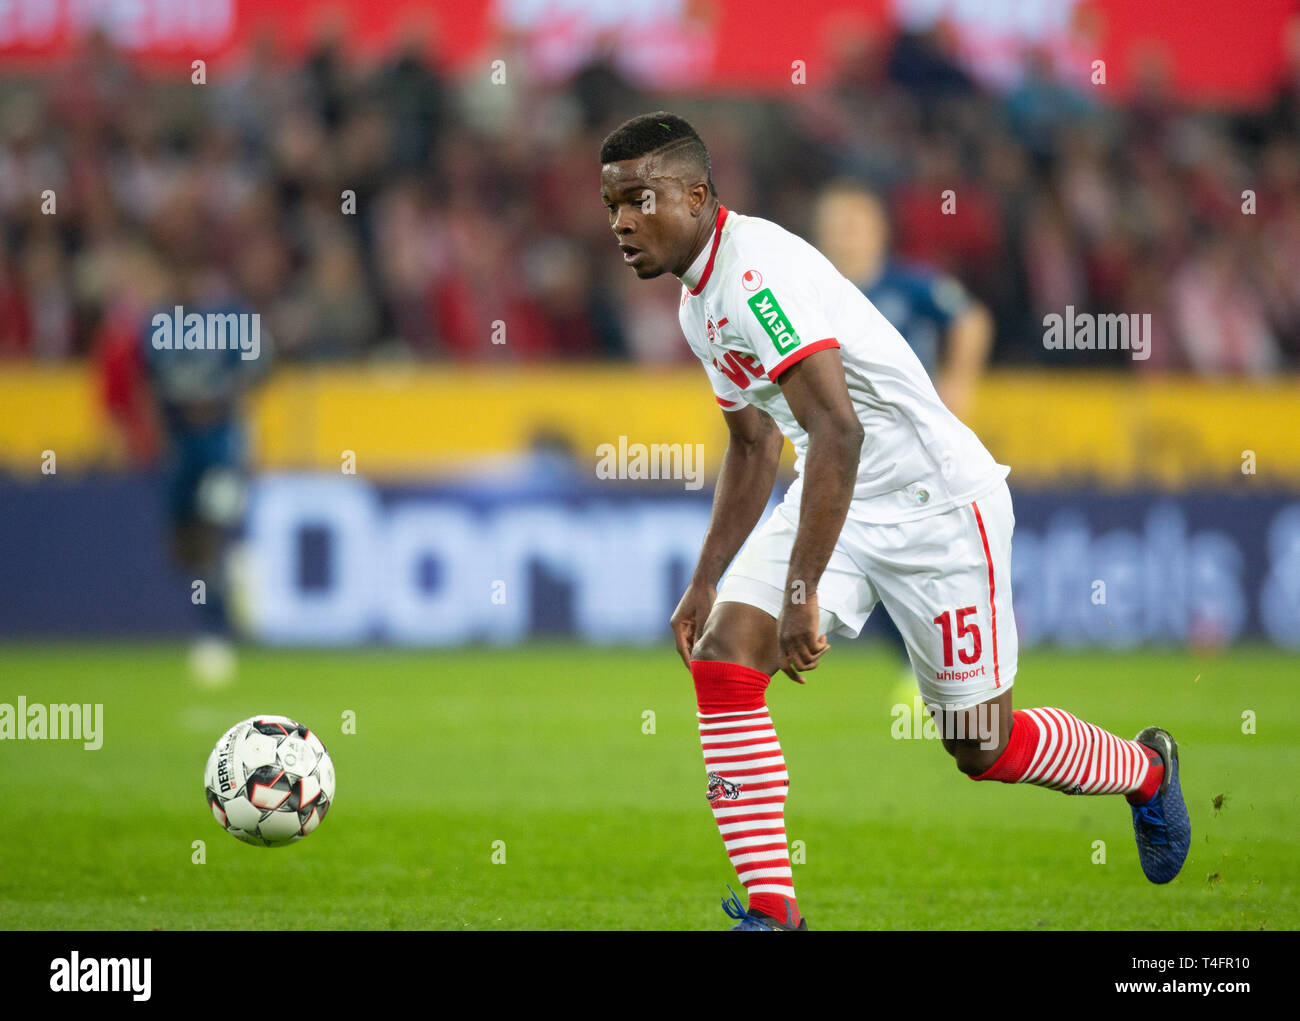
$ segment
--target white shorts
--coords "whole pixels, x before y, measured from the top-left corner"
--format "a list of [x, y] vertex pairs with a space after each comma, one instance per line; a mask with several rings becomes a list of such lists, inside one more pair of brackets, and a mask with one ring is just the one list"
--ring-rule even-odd
[[[877, 602], [882, 601], [904, 639], [925, 704], [947, 710], [964, 709], [995, 697], [1013, 685], [1019, 653], [1010, 582], [1010, 555], [1014, 516], [1008, 487], [1004, 480], [983, 496], [945, 512], [897, 524], [871, 524], [847, 520], [816, 590], [823, 633], [857, 637]], [[720, 586], [717, 602], [746, 602], [778, 618], [798, 521], [797, 508], [782, 503], [748, 540]]]

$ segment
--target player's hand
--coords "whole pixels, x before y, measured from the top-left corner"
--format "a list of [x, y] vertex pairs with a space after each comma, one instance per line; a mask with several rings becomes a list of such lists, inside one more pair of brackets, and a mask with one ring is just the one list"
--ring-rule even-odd
[[716, 598], [716, 587], [702, 582], [692, 581], [680, 601], [670, 620], [677, 650], [688, 670], [690, 669], [691, 652], [702, 631]]
[[799, 684], [806, 683], [801, 673], [815, 669], [821, 656], [830, 649], [830, 645], [825, 635], [818, 632], [819, 616], [817, 599], [814, 592], [801, 603], [793, 603], [787, 598], [778, 621], [778, 636], [781, 670]]

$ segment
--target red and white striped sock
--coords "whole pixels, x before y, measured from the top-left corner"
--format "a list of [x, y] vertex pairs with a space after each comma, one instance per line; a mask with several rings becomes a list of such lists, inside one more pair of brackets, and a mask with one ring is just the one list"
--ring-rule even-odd
[[749, 895], [749, 908], [796, 927], [800, 921], [794, 890], [784, 819], [784, 808], [789, 782], [785, 761], [764, 698], [770, 678], [761, 672], [738, 664], [693, 659], [691, 665], [697, 696], [699, 727], [709, 787], [708, 795], [727, 853]]
[[1013, 710], [1013, 722], [1007, 746], [989, 770], [971, 779], [1033, 784], [1063, 791], [1068, 794], [1125, 794], [1132, 804], [1144, 804], [1156, 793], [1163, 779], [1164, 767], [1158, 752], [1134, 741], [1120, 738], [1057, 708]]

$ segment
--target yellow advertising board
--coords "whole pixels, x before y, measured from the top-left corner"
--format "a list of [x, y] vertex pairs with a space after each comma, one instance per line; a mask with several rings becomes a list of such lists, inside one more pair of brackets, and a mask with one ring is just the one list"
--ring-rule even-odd
[[[540, 442], [566, 446], [579, 461], [596, 461], [598, 447], [626, 436], [631, 443], [703, 443], [706, 475], [715, 472], [726, 442], [726, 427], [702, 374], [695, 369], [656, 369], [630, 365], [509, 369], [469, 369], [424, 365], [282, 368], [251, 400], [248, 407], [255, 464], [262, 469], [338, 470], [346, 451], [354, 453], [358, 472], [375, 477], [425, 477], [517, 454]], [[1039, 484], [1087, 481], [1107, 486], [1177, 488], [1195, 484], [1240, 484], [1244, 477], [1268, 486], [1300, 487], [1300, 381], [1285, 378], [1265, 383], [1137, 378], [1121, 374], [994, 372], [982, 383], [968, 421], [998, 460], [1012, 467], [1014, 481]], [[9, 364], [0, 369], [0, 466], [17, 475], [39, 475], [44, 451], [55, 451], [60, 472], [122, 464], [122, 444], [101, 406], [96, 377], [84, 366], [49, 367]]]

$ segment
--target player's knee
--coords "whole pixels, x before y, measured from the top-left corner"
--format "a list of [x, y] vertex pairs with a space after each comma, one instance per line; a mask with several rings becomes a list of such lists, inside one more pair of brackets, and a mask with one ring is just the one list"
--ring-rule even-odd
[[771, 675], [777, 668], [774, 650], [766, 648], [766, 643], [753, 640], [753, 636], [739, 635], [727, 629], [707, 628], [694, 646], [691, 659], [739, 664]]
[[714, 630], [707, 628], [697, 641], [692, 651], [692, 659], [720, 662], [735, 662], [737, 658], [735, 652], [720, 634]]
[[729, 602], [715, 605], [703, 630], [692, 651], [692, 658], [716, 662], [735, 663], [770, 674], [777, 669], [777, 654], [775, 622], [771, 615], [744, 603]]
[[997, 761], [1001, 753], [1001, 747], [988, 747], [986, 743], [958, 740], [943, 740], [944, 747], [954, 757], [958, 770], [968, 776], [978, 776], [988, 771]]
[[959, 770], [969, 776], [977, 776], [986, 772], [998, 761], [1008, 744], [1011, 726], [1009, 694], [957, 713], [935, 712], [935, 719], [943, 746], [954, 759]]

